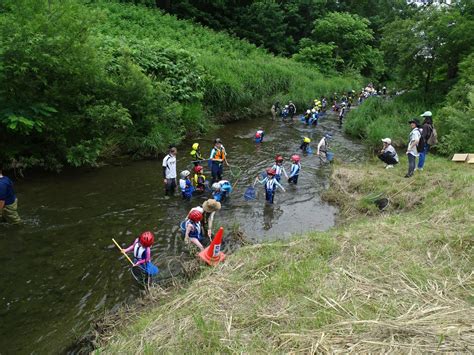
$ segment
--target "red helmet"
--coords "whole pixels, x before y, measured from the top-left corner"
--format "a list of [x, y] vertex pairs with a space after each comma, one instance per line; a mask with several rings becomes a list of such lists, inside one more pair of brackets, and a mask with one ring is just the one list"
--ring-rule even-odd
[[189, 219], [195, 222], [200, 222], [202, 220], [203, 216], [203, 215], [200, 211], [196, 210], [192, 210], [189, 214]]
[[278, 164], [278, 162], [283, 162], [284, 159], [283, 158], [281, 155], [277, 155], [275, 158], [275, 160]]
[[203, 171], [203, 167], [199, 165], [198, 165], [193, 168], [193, 169], [195, 173], [201, 173]]
[[140, 235], [139, 240], [140, 244], [144, 247], [150, 247], [154, 242], [154, 236], [152, 232], [148, 231], [147, 231], [145, 232], [144, 232]]
[[295, 162], [299, 162], [300, 160], [300, 156], [298, 155], [292, 155], [291, 158], [291, 160]]
[[266, 171], [267, 175], [273, 176], [276, 175], [276, 170], [271, 168], [267, 168]]

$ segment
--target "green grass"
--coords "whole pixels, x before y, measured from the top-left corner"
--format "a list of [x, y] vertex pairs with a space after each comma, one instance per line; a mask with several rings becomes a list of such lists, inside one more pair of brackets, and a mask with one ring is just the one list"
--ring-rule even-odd
[[[471, 167], [466, 164], [455, 164], [442, 159], [429, 156], [424, 173], [416, 176], [409, 186], [404, 178], [404, 165], [386, 171], [377, 161], [365, 165], [335, 166], [332, 187], [325, 197], [339, 203], [345, 222], [329, 231], [296, 236], [291, 241], [254, 245], [243, 248], [214, 269], [210, 269], [185, 289], [160, 298], [126, 325], [117, 326], [108, 342], [102, 342], [101, 351], [112, 353], [142, 352], [146, 353], [169, 352], [178, 353], [219, 352], [374, 352], [472, 352], [474, 348], [473, 313], [473, 190], [474, 175]], [[390, 197], [391, 205], [382, 213], [368, 207], [362, 201], [366, 196], [376, 192]]]
[[173, 16], [162, 14], [159, 10], [126, 4], [105, 2], [93, 5], [94, 8], [98, 6], [107, 21], [98, 27], [104, 41], [112, 37], [120, 40], [125, 44], [152, 40], [154, 45], [184, 50], [196, 58], [197, 62], [204, 70], [205, 74], [202, 78], [204, 85], [204, 106], [215, 114], [217, 119], [247, 117], [252, 113], [264, 111], [269, 112], [270, 106], [276, 99], [283, 103], [291, 98], [302, 110], [316, 97], [329, 94], [333, 92], [358, 88], [362, 78], [349, 76], [340, 76], [326, 77], [319, 73], [314, 67], [301, 64], [289, 59], [277, 57], [243, 40], [239, 40], [224, 33], [218, 33], [188, 21], [178, 20]]
[[382, 138], [391, 137], [394, 146], [406, 146], [410, 129], [408, 121], [413, 118], [418, 118], [421, 124], [423, 120], [420, 116], [424, 111], [433, 111], [435, 124], [436, 125], [436, 115], [439, 104], [434, 98], [427, 98], [417, 92], [410, 92], [391, 99], [380, 97], [372, 97], [366, 100], [354, 110], [350, 111], [344, 124], [344, 128], [345, 132], [355, 137], [361, 138], [367, 145], [374, 149], [380, 149]]

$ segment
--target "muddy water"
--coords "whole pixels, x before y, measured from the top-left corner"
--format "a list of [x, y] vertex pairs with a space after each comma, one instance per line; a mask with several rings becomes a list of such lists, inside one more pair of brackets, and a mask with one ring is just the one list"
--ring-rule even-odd
[[[88, 329], [91, 321], [124, 302], [136, 298], [140, 290], [131, 277], [128, 266], [110, 241], [113, 236], [124, 245], [130, 243], [143, 230], [153, 230], [158, 237], [153, 249], [153, 257], [159, 268], [166, 272], [166, 257], [183, 253], [183, 244], [178, 232], [178, 224], [190, 208], [202, 202], [206, 196], [197, 197], [191, 202], [183, 202], [179, 196], [168, 198], [164, 196], [161, 175], [161, 161], [144, 161], [104, 167], [96, 170], [66, 172], [60, 175], [47, 175], [24, 178], [16, 183], [21, 214], [26, 223], [19, 227], [0, 225], [0, 236], [2, 283], [0, 298], [0, 353], [61, 353]], [[242, 168], [233, 170], [235, 178], [226, 170], [224, 174], [235, 185], [235, 191], [216, 217], [216, 225], [229, 229], [237, 224], [254, 242], [287, 238], [291, 235], [311, 230], [325, 230], [334, 225], [337, 209], [321, 201], [320, 195], [329, 185], [330, 167], [322, 166], [315, 154], [302, 157], [302, 170], [298, 185], [288, 187], [286, 194], [278, 190], [273, 207], [265, 205], [263, 186], [257, 185], [258, 199], [246, 202], [243, 198], [244, 191], [265, 168], [271, 165], [276, 153], [287, 157], [297, 152], [303, 135], [311, 136], [314, 150], [323, 133], [328, 131], [334, 134], [332, 146], [337, 160], [354, 161], [362, 159], [365, 154], [363, 146], [344, 137], [337, 125], [336, 116], [323, 117], [318, 128], [308, 128], [299, 121], [288, 123], [264, 119], [233, 123], [210, 133], [198, 141], [206, 154], [212, 147], [212, 141], [216, 136], [222, 138], [231, 165]], [[178, 152], [178, 170], [189, 169], [189, 152], [192, 141]], [[253, 135], [259, 125], [267, 132], [263, 144], [257, 145], [253, 142]], [[289, 161], [284, 165], [289, 171]]]

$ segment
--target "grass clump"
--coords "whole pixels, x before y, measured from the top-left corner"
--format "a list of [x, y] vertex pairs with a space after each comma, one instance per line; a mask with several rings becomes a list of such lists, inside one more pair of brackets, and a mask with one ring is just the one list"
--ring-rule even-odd
[[474, 350], [473, 311], [473, 211], [473, 174], [467, 165], [455, 165], [438, 158], [430, 158], [424, 172], [406, 189], [398, 193], [393, 199], [397, 201], [382, 213], [368, 212], [356, 202], [375, 189], [387, 195], [399, 191], [402, 186], [397, 169], [385, 170], [378, 165], [335, 167], [333, 189], [343, 210], [351, 207], [351, 221], [329, 231], [296, 236], [291, 241], [255, 245], [244, 247], [218, 267], [208, 270], [203, 277], [190, 284], [188, 288], [164, 303], [156, 303], [130, 323], [118, 329], [109, 342], [101, 344], [104, 352], [221, 352], [406, 352], [468, 352]]

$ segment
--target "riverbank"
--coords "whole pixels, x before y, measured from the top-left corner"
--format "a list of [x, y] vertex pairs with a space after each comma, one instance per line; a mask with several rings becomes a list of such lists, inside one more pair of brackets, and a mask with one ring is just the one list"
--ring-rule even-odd
[[[326, 197], [339, 203], [347, 222], [326, 232], [316, 232], [294, 237], [290, 241], [251, 245], [241, 249], [216, 268], [207, 270], [202, 277], [192, 282], [187, 288], [149, 304], [146, 311], [131, 317], [115, 328], [100, 345], [101, 350], [109, 352], [166, 352], [231, 351], [235, 352], [344, 351], [378, 352], [385, 351], [472, 351], [474, 347], [472, 296], [473, 278], [472, 241], [474, 177], [470, 166], [454, 164], [443, 159], [430, 156], [425, 171], [416, 177], [410, 185], [401, 172], [405, 165], [386, 171], [377, 163], [357, 165], [334, 166], [332, 186]], [[382, 214], [370, 202], [378, 193], [389, 197], [390, 203]]]
[[[278, 100], [282, 106], [292, 99], [300, 113], [317, 97], [360, 87], [362, 78], [354, 74], [325, 76], [312, 66], [274, 55], [245, 41], [163, 13], [157, 9], [114, 1], [85, 2], [78, 0], [71, 0], [66, 4], [60, 1], [36, 2], [34, 8], [17, 1], [8, 1], [0, 15], [0, 37], [4, 44], [0, 61], [0, 76], [4, 77], [5, 87], [0, 93], [4, 113], [0, 113], [2, 140], [0, 163], [17, 168], [36, 167], [47, 170], [58, 171], [65, 167], [94, 166], [117, 156], [126, 155], [136, 158], [155, 157], [166, 152], [169, 144], [178, 144], [190, 137], [198, 137], [219, 123], [259, 116], [263, 112], [270, 119], [270, 107]], [[50, 21], [53, 12], [56, 20]]]

